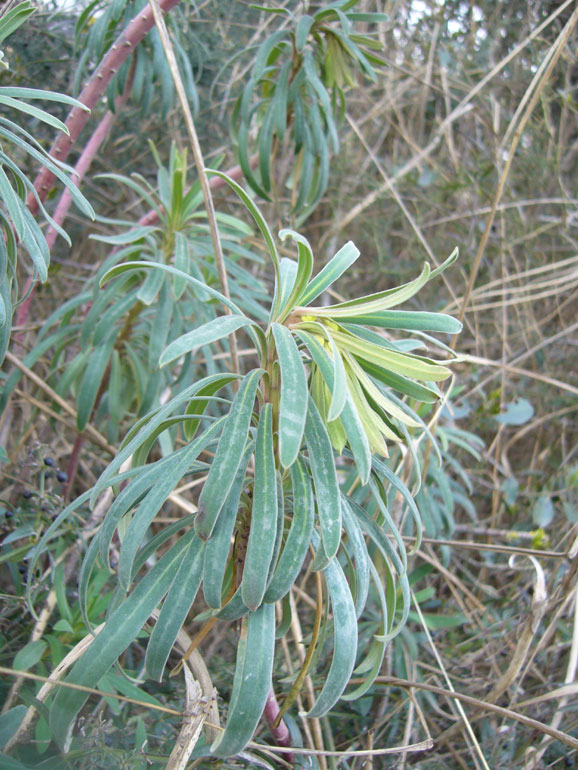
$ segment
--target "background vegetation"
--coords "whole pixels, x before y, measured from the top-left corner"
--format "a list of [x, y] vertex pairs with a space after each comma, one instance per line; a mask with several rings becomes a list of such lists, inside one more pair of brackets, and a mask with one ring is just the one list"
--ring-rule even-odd
[[[258, 105], [271, 85], [251, 82], [255, 48], [287, 18], [244, 3], [180, 3], [167, 15], [206, 164], [229, 168], [241, 162], [255, 187], [272, 198], [258, 202], [273, 231], [293, 226], [307, 237], [319, 262], [327, 261], [349, 239], [362, 251], [347, 281], [335, 287], [346, 299], [412, 281], [426, 259], [436, 266], [459, 246], [460, 260], [413, 298], [409, 308], [441, 311], [463, 319], [464, 330], [454, 343], [459, 356], [443, 410], [419, 413], [437, 438], [444, 461], [440, 469], [426, 440], [417, 447], [424, 483], [417, 497], [426, 536], [407, 566], [414, 599], [407, 626], [387, 647], [378, 679], [359, 701], [340, 702], [321, 720], [299, 720], [305, 746], [321, 753], [295, 759], [307, 767], [566, 767], [577, 763], [578, 617], [576, 595], [578, 492], [576, 349], [578, 157], [576, 11], [574, 2], [359, 2], [356, 12], [387, 14], [379, 24], [359, 18], [357, 26], [383, 45], [370, 51], [375, 78], [359, 66], [341, 77], [346, 109], [335, 119], [339, 145], [328, 142], [328, 180], [297, 175], [290, 130], [268, 144], [275, 170], [268, 186], [249, 155], [259, 150]], [[129, 64], [95, 107], [67, 162], [74, 165], [101, 120], [107, 120], [104, 138], [81, 187], [97, 214], [95, 223], [74, 207], [64, 223], [72, 244], [54, 238], [47, 281], [15, 310], [11, 347], [3, 366], [2, 467], [0, 666], [45, 678], [86, 633], [77, 586], [79, 555], [100, 519], [86, 507], [62, 523], [30, 579], [37, 619], [24, 602], [30, 552], [65, 504], [93, 486], [135, 418], [146, 412], [146, 387], [139, 389], [137, 356], [122, 363], [135, 379], [110, 418], [110, 405], [83, 371], [82, 355], [95, 338], [78, 336], [112, 248], [131, 249], [128, 230], [150, 213], [149, 190], [178, 173], [196, 183], [186, 127], [160, 47], [149, 39], [141, 64]], [[66, 760], [52, 742], [45, 711], [28, 740], [0, 759], [1, 767], [164, 768], [181, 728], [186, 686], [179, 677], [140, 686], [113, 671], [99, 689], [148, 702], [149, 708], [111, 697], [90, 698], [71, 753]], [[61, 12], [45, 4], [2, 44], [10, 68], [0, 75], [0, 85], [43, 88], [77, 96], [124, 26], [145, 4], [97, 3]], [[267, 304], [272, 284], [262, 245], [230, 189], [214, 189], [218, 211], [226, 214], [226, 257], [252, 313]], [[228, 703], [237, 646], [238, 627], [221, 623], [209, 629], [199, 648], [224, 703]], [[175, 232], [197, 233], [200, 257], [207, 252], [208, 235], [199, 202], [177, 223], [171, 218], [170, 197], [163, 201], [162, 229], [149, 249], [172, 249]], [[294, 624], [282, 641], [275, 665], [287, 689], [303, 660], [302, 638], [312, 631]], [[101, 623], [115, 586], [105, 567], [96, 570], [84, 601], [91, 624]], [[6, 674], [1, 685], [5, 709], [30, 706], [42, 683]], [[182, 489], [163, 508], [156, 522], [169, 525], [188, 511], [193, 492]], [[250, 757], [214, 761], [223, 767], [283, 765], [283, 759], [252, 750]], [[55, 129], [28, 114], [17, 118], [47, 151]], [[371, 593], [359, 634], [369, 640], [379, 629], [378, 596]], [[125, 654], [124, 671], [140, 675], [145, 646], [140, 639]], [[183, 324], [215, 309], [186, 298]], [[291, 596], [305, 615], [315, 609], [306, 583]], [[39, 165], [28, 153], [15, 151], [20, 168], [33, 180]], [[18, 268], [17, 300], [26, 294], [29, 264], [24, 256]], [[154, 302], [134, 332], [149, 340]], [[317, 688], [327, 667], [322, 658], [306, 687]], [[51, 102], [50, 112], [64, 121], [70, 106]], [[316, 174], [324, 162], [319, 144], [311, 153]], [[45, 203], [53, 215], [63, 186]], [[202, 278], [218, 286], [218, 277], [205, 265]], [[184, 630], [193, 638], [202, 625], [189, 621]], [[412, 482], [410, 461], [401, 467], [404, 481]], [[256, 737], [275, 744], [264, 724]], [[258, 107], [244, 117], [242, 97]], [[286, 3], [278, 4], [300, 13], [304, 4]], [[6, 718], [0, 725], [8, 737], [14, 728]], [[225, 345], [214, 371], [229, 359]], [[112, 175], [135, 176], [131, 187]], [[160, 394], [168, 384], [160, 375], [155, 387]]]

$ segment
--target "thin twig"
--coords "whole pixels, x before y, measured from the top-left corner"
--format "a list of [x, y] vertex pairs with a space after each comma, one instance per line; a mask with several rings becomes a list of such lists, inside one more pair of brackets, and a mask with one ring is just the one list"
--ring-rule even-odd
[[[226, 267], [219, 234], [211, 191], [207, 177], [202, 152], [176, 58], [166, 25], [157, 0], [148, 0], [154, 15], [155, 21], [175, 86], [185, 121], [197, 169], [207, 215], [215, 256], [215, 260], [223, 294], [228, 300], [230, 297]], [[235, 333], [229, 336], [231, 351], [232, 370], [236, 373], [240, 373], [240, 368]], [[225, 313], [231, 314], [231, 309], [225, 305]]]

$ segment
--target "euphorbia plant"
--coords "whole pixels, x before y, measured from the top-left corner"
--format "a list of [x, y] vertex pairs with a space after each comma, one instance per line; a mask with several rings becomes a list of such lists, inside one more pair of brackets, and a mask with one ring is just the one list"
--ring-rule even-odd
[[[286, 631], [291, 610], [287, 597], [304, 569], [321, 574], [321, 586], [305, 667], [287, 698], [287, 706], [294, 700], [317, 644], [331, 640], [334, 655], [308, 717], [325, 715], [341, 697], [354, 700], [370, 688], [381, 666], [387, 643], [406, 622], [410, 597], [404, 540], [386, 505], [391, 488], [398, 492], [411, 512], [419, 542], [421, 527], [419, 512], [407, 487], [385, 462], [387, 443], [411, 440], [408, 433], [421, 423], [404, 398], [433, 402], [440, 396], [435, 383], [450, 376], [447, 366], [408, 351], [407, 340], [396, 343], [367, 327], [457, 333], [461, 324], [448, 315], [392, 309], [411, 298], [429, 280], [456, 258], [456, 252], [433, 273], [426, 263], [419, 277], [404, 286], [330, 306], [318, 306], [314, 303], [358, 259], [359, 251], [350, 241], [313, 277], [313, 253], [306, 239], [292, 230], [282, 230], [279, 237], [296, 241], [298, 260], [279, 258], [276, 243], [262, 215], [241, 187], [221, 175], [245, 202], [265, 240], [275, 273], [275, 291], [266, 328], [219, 292], [168, 264], [138, 261], [115, 266], [102, 278], [103, 284], [129, 271], [161, 270], [211, 294], [232, 311], [178, 337], [161, 353], [160, 364], [166, 367], [199, 348], [243, 329], [255, 345], [256, 365], [246, 373], [216, 373], [193, 382], [164, 405], [153, 409], [129, 432], [122, 447], [92, 490], [93, 501], [108, 487], [125, 480], [87, 552], [80, 576], [80, 601], [84, 600], [91, 571], [98, 558], [109, 565], [112, 540], [118, 534], [118, 589], [106, 623], [87, 653], [73, 667], [67, 681], [92, 688], [140, 632], [155, 609], [163, 603], [147, 644], [145, 667], [151, 678], [161, 679], [178, 633], [201, 589], [206, 608], [196, 616], [198, 621], [241, 621], [236, 668], [226, 727], [213, 743], [198, 751], [221, 758], [241, 752], [253, 735], [272, 685], [276, 634]], [[150, 537], [150, 527], [165, 501], [183, 477], [204, 479], [197, 500], [198, 513], [184, 517]], [[88, 696], [84, 692], [62, 687], [50, 707], [53, 735], [64, 745], [71, 723]], [[380, 633], [360, 645], [357, 622], [363, 613], [372, 581], [380, 601], [382, 617]], [[156, 440], [166, 430], [181, 447], [160, 459], [147, 462]], [[339, 488], [341, 469], [355, 469], [363, 495]], [[357, 662], [365, 677], [361, 686], [345, 691]], [[281, 602], [283, 620], [276, 632], [275, 603]], [[73, 502], [55, 522], [51, 530], [78, 505]], [[144, 565], [159, 549], [161, 554], [147, 572]], [[132, 469], [120, 471], [131, 457]]]

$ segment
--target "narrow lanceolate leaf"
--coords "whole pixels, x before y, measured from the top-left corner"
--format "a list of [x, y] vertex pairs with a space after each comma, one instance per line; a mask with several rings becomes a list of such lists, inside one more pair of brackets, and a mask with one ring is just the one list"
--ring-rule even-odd
[[447, 379], [451, 374], [450, 370], [446, 367], [424, 358], [417, 356], [385, 349], [379, 346], [346, 333], [336, 331], [332, 333], [337, 344], [357, 357], [391, 370], [403, 375], [425, 381], [437, 381]]
[[195, 524], [195, 530], [201, 539], [206, 540], [210, 537], [217, 519], [231, 488], [242, 459], [253, 411], [253, 406], [263, 369], [254, 369], [245, 376], [234, 399], [213, 460], [209, 474], [199, 498], [199, 511]]
[[331, 393], [331, 400], [328, 412], [327, 419], [330, 422], [338, 418], [341, 414], [346, 404], [348, 391], [347, 386], [347, 379], [344, 364], [340, 352], [331, 335], [329, 334], [332, 352], [334, 381]]
[[202, 379], [182, 391], [155, 412], [152, 417], [147, 416], [134, 425], [125, 438], [121, 449], [102, 474], [93, 488], [91, 499], [91, 506], [93, 506], [99, 494], [112, 483], [115, 475], [126, 460], [134, 454], [180, 405], [211, 384], [222, 380], [224, 376], [234, 376], [230, 375], [216, 374]]
[[273, 604], [265, 604], [249, 615], [243, 621], [238, 649], [232, 694], [225, 731], [211, 747], [212, 755], [218, 757], [230, 757], [240, 752], [252, 737], [263, 712], [271, 683], [274, 654], [275, 628], [275, 609]]
[[123, 539], [118, 562], [118, 577], [120, 584], [127, 589], [133, 577], [133, 564], [139, 548], [144, 539], [152, 521], [172, 491], [200, 454], [212, 440], [219, 430], [217, 423], [213, 423], [204, 433], [177, 453], [170, 455], [165, 459], [174, 460], [167, 464], [164, 473], [146, 495], [133, 514]]
[[165, 665], [178, 634], [195, 599], [201, 581], [204, 552], [204, 542], [195, 536], [186, 551], [173, 583], [168, 592], [148, 643], [145, 661], [145, 667], [152, 678], [161, 681]]
[[356, 668], [354, 673], [358, 675], [364, 675], [364, 681], [358, 687], [342, 696], [342, 700], [351, 701], [356, 700], [371, 688], [381, 668], [388, 640], [387, 635], [389, 628], [389, 610], [379, 574], [374, 564], [370, 560], [369, 565], [376, 590], [380, 601], [382, 616], [380, 638], [374, 639], [369, 652], [365, 659]]
[[344, 526], [348, 539], [348, 549], [355, 560], [355, 577], [356, 585], [355, 598], [356, 616], [359, 618], [364, 609], [368, 594], [369, 588], [369, 575], [371, 560], [368, 553], [367, 548], [362, 531], [349, 506], [346, 498], [342, 495], [342, 510]]
[[340, 493], [332, 447], [325, 427], [313, 400], [309, 398], [305, 435], [309, 452], [309, 459], [314, 482], [316, 500], [321, 532], [321, 537], [325, 553], [328, 559], [332, 559], [338, 550], [341, 539], [341, 516]]
[[202, 346], [210, 344], [229, 335], [241, 328], [255, 323], [247, 317], [236, 315], [229, 315], [216, 318], [190, 332], [185, 333], [169, 344], [160, 357], [159, 363], [161, 367]]
[[233, 189], [249, 210], [266, 242], [274, 268], [277, 279], [278, 278], [279, 268], [279, 255], [271, 232], [263, 216], [252, 200], [247, 194], [243, 188], [225, 174], [221, 172], [211, 169], [206, 169], [205, 172], [209, 175], [215, 175], [221, 178]]
[[[221, 389], [236, 379], [237, 375], [222, 375], [221, 378], [208, 384], [199, 390], [197, 396], [192, 399], [185, 411], [185, 415], [202, 415], [205, 411], [209, 403], [211, 397]], [[200, 423], [200, 416], [198, 420], [191, 420], [186, 422], [183, 427], [185, 438], [189, 441], [194, 436]]]
[[295, 305], [300, 303], [300, 298], [311, 276], [313, 265], [313, 254], [309, 243], [305, 237], [294, 231], [289, 229], [284, 229], [279, 232], [279, 236], [283, 241], [288, 237], [292, 238], [296, 241], [298, 248], [298, 261], [297, 272], [291, 293], [289, 295], [282, 304], [278, 321], [282, 323], [290, 313]]
[[302, 459], [298, 459], [290, 468], [293, 496], [293, 511], [291, 519], [291, 524], [283, 550], [277, 563], [273, 577], [265, 594], [264, 601], [273, 602], [280, 600], [287, 594], [294, 583], [303, 565], [311, 539], [314, 521], [314, 498], [309, 475]]
[[338, 251], [330, 261], [315, 277], [309, 284], [299, 299], [303, 306], [307, 305], [318, 297], [327, 289], [356, 261], [360, 254], [360, 252], [351, 240]]
[[[352, 452], [363, 484], [367, 483], [371, 470], [371, 454], [368, 439], [359, 416], [356, 411], [351, 397], [348, 393], [340, 419]], [[307, 332], [299, 330], [298, 334], [305, 343], [322, 375], [325, 382], [331, 391], [334, 387], [334, 370], [330, 356], [315, 336]], [[331, 425], [335, 425], [337, 421], [329, 424], [328, 428], [331, 429]]]
[[330, 597], [333, 616], [334, 650], [331, 665], [324, 686], [315, 703], [306, 716], [313, 718], [317, 718], [327, 714], [341, 696], [351, 676], [355, 663], [357, 651], [357, 623], [355, 607], [348, 584], [342, 569], [337, 559], [333, 559], [323, 572]]
[[104, 376], [111, 356], [115, 341], [116, 335], [97, 347], [89, 360], [85, 370], [77, 398], [77, 427], [79, 431], [83, 431], [90, 418], [93, 409], [95, 405], [99, 388]]
[[415, 295], [428, 281], [430, 277], [430, 264], [425, 263], [422, 272], [416, 279], [401, 286], [334, 305], [321, 308], [311, 308], [310, 312], [315, 315], [339, 318], [382, 311], [403, 303]]
[[302, 443], [305, 426], [306, 411], [304, 407], [308, 400], [307, 375], [296, 343], [291, 332], [284, 326], [273, 322], [272, 330], [276, 345], [281, 375], [281, 390], [279, 420], [279, 457], [283, 468], [290, 468], [297, 457]]
[[234, 482], [217, 521], [212, 534], [206, 544], [203, 571], [203, 591], [205, 600], [208, 606], [219, 610], [222, 606], [222, 597], [223, 585], [231, 543], [239, 506], [241, 493], [244, 485], [246, 467], [253, 450], [253, 441], [246, 447], [245, 452]]
[[[167, 553], [154, 566], [125, 601], [113, 612], [87, 652], [74, 664], [66, 681], [73, 684], [94, 688], [101, 678], [136, 637], [146, 621], [172, 585], [186, 551], [193, 536], [192, 529]], [[50, 711], [50, 724], [52, 737], [63, 749], [67, 747], [69, 730], [76, 716], [88, 698], [88, 693], [78, 690], [62, 687], [57, 692]]]
[[384, 310], [384, 311], [344, 317], [340, 317], [340, 322], [393, 329], [400, 329], [414, 331], [442, 332], [452, 334], [460, 333], [463, 325], [455, 318], [446, 314], [418, 311]]
[[275, 547], [277, 528], [277, 481], [273, 443], [272, 416], [272, 404], [266, 403], [261, 411], [255, 447], [255, 471], [250, 530], [241, 586], [241, 594], [244, 604], [254, 611], [262, 603], [267, 585], [269, 570]]

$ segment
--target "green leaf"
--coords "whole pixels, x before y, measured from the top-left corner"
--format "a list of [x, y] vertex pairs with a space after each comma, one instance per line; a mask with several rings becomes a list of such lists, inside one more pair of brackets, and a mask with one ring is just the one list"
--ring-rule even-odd
[[531, 403], [526, 398], [520, 398], [506, 405], [506, 411], [494, 418], [499, 422], [507, 426], [518, 426], [526, 423], [534, 416], [534, 409]]
[[213, 169], [204, 169], [208, 175], [215, 175], [223, 179], [236, 193], [246, 206], [258, 227], [266, 242], [274, 268], [277, 281], [279, 280], [279, 266], [280, 260], [274, 240], [270, 230], [263, 216], [257, 207], [241, 186], [228, 177], [227, 175]]
[[277, 478], [273, 445], [272, 406], [269, 402], [263, 405], [260, 416], [255, 449], [255, 468], [250, 529], [241, 585], [241, 596], [244, 604], [251, 610], [255, 610], [261, 605], [267, 586], [270, 565], [273, 557], [276, 540], [278, 501], [277, 500]]
[[[340, 417], [363, 484], [367, 483], [371, 470], [371, 455], [369, 442], [359, 416], [354, 406], [351, 396], [347, 394], [346, 402]], [[299, 329], [298, 334], [305, 343], [330, 390], [334, 389], [334, 368], [329, 354], [312, 334]], [[334, 424], [330, 422], [328, 429]]]
[[241, 461], [247, 438], [252, 415], [254, 402], [261, 377], [265, 371], [261, 369], [254, 369], [245, 376], [234, 399], [206, 481], [199, 497], [199, 511], [195, 524], [195, 530], [201, 539], [206, 540], [210, 537], [216, 521], [229, 493]]
[[401, 286], [352, 300], [325, 307], [310, 309], [315, 315], [337, 318], [379, 312], [403, 303], [415, 295], [430, 279], [430, 266], [426, 261], [421, 273], [416, 279]]
[[253, 321], [245, 316], [235, 315], [226, 315], [212, 320], [190, 332], [185, 333], [169, 344], [161, 356], [159, 362], [161, 367], [202, 346], [208, 345], [233, 333], [239, 329], [251, 325], [255, 325]]
[[343, 361], [339, 350], [331, 334], [329, 334], [329, 340], [331, 345], [333, 362], [333, 387], [331, 393], [331, 400], [328, 412], [327, 419], [330, 422], [340, 417], [346, 404], [348, 392], [347, 385], [347, 377]]
[[428, 359], [410, 354], [385, 349], [379, 346], [346, 333], [332, 330], [332, 335], [338, 346], [350, 352], [357, 357], [386, 369], [391, 370], [399, 374], [425, 381], [437, 381], [447, 379], [451, 374], [449, 369]]
[[[129, 596], [111, 615], [87, 652], [74, 664], [66, 681], [70, 683], [93, 688], [118, 658], [136, 637], [146, 621], [172, 585], [186, 551], [194, 535], [192, 530], [177, 541], [176, 545], [157, 562]], [[50, 710], [50, 724], [53, 737], [60, 747], [66, 750], [70, 741], [69, 733], [74, 719], [89, 697], [86, 692], [64, 687], [58, 689]]]
[[173, 583], [168, 592], [148, 643], [145, 661], [145, 667], [152, 678], [161, 681], [166, 663], [179, 632], [196, 597], [201, 580], [204, 554], [204, 542], [194, 537], [184, 555], [180, 566]]
[[327, 559], [332, 559], [337, 552], [341, 541], [341, 508], [339, 487], [331, 442], [319, 413], [312, 399], [309, 399], [305, 433], [309, 455], [309, 461], [314, 483], [317, 508], [321, 530], [321, 537]]
[[299, 457], [290, 469], [293, 495], [293, 511], [291, 519], [291, 525], [280, 557], [277, 563], [274, 574], [265, 594], [264, 601], [273, 602], [280, 600], [287, 594], [297, 578], [304, 562], [311, 539], [313, 529], [315, 505], [309, 474], [302, 460]]
[[227, 723], [224, 731], [211, 747], [211, 755], [218, 757], [230, 757], [241, 752], [252, 737], [263, 712], [271, 683], [274, 654], [275, 628], [275, 608], [273, 604], [265, 604], [243, 620], [238, 648], [236, 665]]
[[333, 617], [334, 647], [333, 656], [328, 674], [322, 689], [314, 705], [306, 715], [311, 718], [318, 718], [328, 713], [335, 704], [342, 694], [351, 676], [355, 663], [357, 651], [357, 623], [355, 607], [348, 584], [342, 569], [337, 559], [333, 559], [323, 572], [331, 602]]
[[96, 400], [99, 389], [105, 377], [116, 339], [116, 333], [111, 338], [97, 347], [90, 358], [84, 372], [77, 399], [77, 429], [82, 432], [90, 419]]
[[98, 496], [106, 487], [112, 484], [115, 475], [125, 461], [135, 453], [139, 448], [159, 427], [178, 406], [189, 399], [202, 389], [214, 382], [222, 379], [224, 375], [216, 374], [202, 379], [194, 383], [157, 410], [154, 414], [147, 415], [130, 430], [125, 438], [121, 449], [103, 472], [92, 490], [91, 501], [91, 507], [95, 503]]
[[251, 441], [246, 448], [234, 482], [213, 530], [212, 534], [206, 544], [203, 571], [203, 591], [205, 600], [208, 606], [219, 610], [222, 606], [223, 583], [226, 571], [231, 542], [240, 505], [240, 499], [245, 481], [245, 475], [247, 464], [253, 452], [254, 445]]
[[355, 599], [356, 615], [359, 618], [364, 609], [368, 594], [370, 566], [371, 562], [363, 535], [363, 533], [344, 496], [342, 496], [342, 511], [344, 527], [349, 541], [349, 548], [355, 561], [355, 566], [354, 575], [356, 583]]
[[171, 462], [167, 463], [163, 474], [152, 487], [133, 514], [122, 541], [118, 563], [118, 577], [120, 585], [127, 589], [133, 577], [133, 563], [138, 550], [152, 521], [176, 485], [192, 465], [199, 455], [209, 444], [220, 429], [220, 422], [215, 422], [208, 429], [192, 442], [181, 450], [167, 457]]
[[283, 298], [283, 301], [278, 320], [279, 323], [283, 322], [293, 309], [294, 305], [299, 303], [302, 294], [310, 278], [313, 267], [313, 254], [309, 242], [305, 238], [295, 231], [288, 229], [284, 229], [279, 232], [279, 237], [284, 241], [288, 236], [297, 242], [298, 250], [298, 261], [297, 272], [291, 292], [287, 298]]
[[456, 319], [446, 314], [416, 311], [385, 310], [363, 315], [353, 315], [349, 317], [341, 317], [340, 321], [344, 323], [359, 324], [366, 326], [374, 326], [383, 328], [440, 332], [456, 334], [462, 330], [462, 324]]
[[15, 670], [20, 671], [26, 671], [36, 665], [42, 657], [47, 647], [47, 643], [43, 640], [38, 640], [27, 643], [16, 655], [12, 665]]
[[550, 496], [543, 494], [538, 497], [532, 511], [532, 521], [536, 526], [545, 528], [551, 524], [554, 517], [554, 507]]
[[[0, 750], [11, 739], [18, 729], [26, 714], [27, 710], [26, 706], [22, 705], [18, 705], [10, 709], [0, 716]], [[4, 762], [4, 757], [0, 757], [0, 761]]]
[[388, 640], [387, 635], [389, 624], [389, 612], [386, 597], [381, 582], [379, 574], [374, 564], [370, 560], [369, 564], [375, 587], [377, 591], [382, 611], [381, 638], [375, 638], [365, 659], [356, 668], [354, 673], [359, 674], [364, 674], [365, 681], [353, 690], [342, 696], [343, 700], [350, 701], [356, 700], [366, 693], [373, 685], [375, 679], [380, 672]]
[[[221, 389], [237, 379], [238, 375], [230, 375], [222, 375], [199, 390], [197, 395], [191, 400], [185, 411], [186, 415], [203, 415], [213, 395]], [[189, 441], [193, 438], [200, 423], [200, 419], [188, 421], [183, 426], [185, 438]]]
[[352, 241], [349, 241], [338, 251], [330, 261], [317, 275], [309, 284], [304, 292], [299, 299], [303, 306], [307, 306], [334, 283], [358, 258], [360, 253]]
[[25, 113], [65, 133], [69, 135], [68, 129], [63, 122], [46, 111], [29, 104], [18, 99], [15, 99], [6, 94], [6, 89], [0, 88], [0, 104], [2, 104]]
[[286, 469], [290, 467], [297, 457], [302, 443], [305, 426], [306, 412], [304, 408], [308, 398], [307, 375], [296, 343], [290, 331], [284, 326], [273, 322], [272, 329], [275, 342], [281, 374], [281, 392], [279, 414], [279, 458], [282, 465]]

